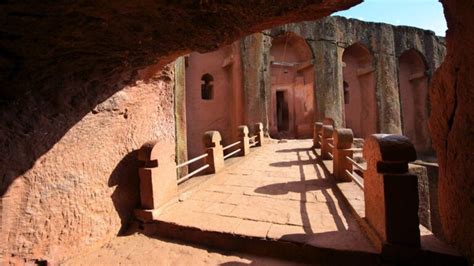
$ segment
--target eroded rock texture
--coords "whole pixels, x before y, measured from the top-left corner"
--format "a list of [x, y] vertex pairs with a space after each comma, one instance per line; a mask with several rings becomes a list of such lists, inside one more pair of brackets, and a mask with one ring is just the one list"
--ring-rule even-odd
[[474, 143], [474, 21], [474, 3], [470, 1], [442, 0], [448, 25], [448, 29], [446, 38], [448, 52], [445, 60], [441, 66], [436, 72], [430, 90], [432, 114], [430, 120], [430, 128], [434, 145], [437, 152], [440, 169], [439, 186], [439, 201], [441, 218], [446, 237], [467, 255], [474, 259]]
[[120, 232], [138, 203], [135, 151], [145, 142], [158, 138], [175, 146], [172, 68], [161, 72], [162, 67], [178, 56], [193, 50], [210, 51], [250, 33], [280, 24], [318, 18], [360, 2], [360, 0], [248, 1], [120, 1], [71, 3], [38, 1], [29, 3], [14, 1], [0, 3], [0, 98], [2, 102], [0, 109], [0, 190], [0, 223], [1, 227], [0, 248], [5, 261], [14, 256], [23, 259], [44, 259], [55, 263], [73, 254], [104, 243]]

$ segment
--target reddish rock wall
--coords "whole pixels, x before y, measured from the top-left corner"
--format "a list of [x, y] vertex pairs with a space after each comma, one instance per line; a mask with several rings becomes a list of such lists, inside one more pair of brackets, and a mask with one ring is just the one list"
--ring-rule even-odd
[[[351, 120], [362, 117], [363, 121], [356, 133], [362, 137], [374, 132], [402, 134], [402, 120], [398, 76], [400, 55], [406, 51], [412, 49], [417, 51], [424, 56], [428, 70], [426, 74], [429, 80], [432, 73], [441, 63], [445, 54], [444, 38], [437, 37], [433, 32], [412, 27], [396, 26], [380, 23], [373, 23], [339, 17], [328, 17], [320, 20], [288, 24], [273, 28], [264, 33], [274, 37], [286, 32], [293, 32], [307, 41], [314, 55], [314, 73], [315, 77], [314, 88], [315, 101], [314, 111], [316, 120], [321, 120], [325, 117], [332, 117], [337, 126], [344, 126], [347, 121], [344, 116], [344, 71], [343, 55], [356, 43], [366, 48], [369, 55], [373, 57], [372, 63], [359, 67], [358, 71], [363, 74], [359, 82], [353, 81], [352, 83], [367, 84], [368, 89], [375, 87], [375, 91], [364, 95], [364, 109], [359, 112], [348, 106], [348, 112], [354, 115]], [[259, 74], [258, 80], [264, 84], [269, 83], [269, 75]], [[427, 124], [426, 115], [421, 117], [426, 120], [416, 122]], [[428, 97], [420, 100], [427, 104]], [[267, 65], [266, 70], [271, 66], [268, 60]], [[269, 53], [269, 49], [262, 52]], [[354, 122], [361, 124], [360, 120]]]
[[[242, 113], [243, 105], [242, 71], [239, 41], [233, 44], [222, 48], [216, 51], [202, 54], [198, 53], [191, 53], [187, 59], [186, 76], [186, 107], [187, 133], [187, 143], [189, 159], [196, 157], [204, 153], [206, 149], [202, 140], [205, 132], [216, 130], [220, 132], [224, 146], [236, 141], [238, 137], [238, 126], [243, 124], [243, 117]], [[213, 78], [209, 85], [212, 86], [212, 99], [202, 99], [202, 76], [209, 75]]]
[[[175, 143], [174, 137], [173, 88], [173, 66], [169, 66], [163, 73], [149, 68], [151, 75], [147, 81], [142, 80], [133, 85], [127, 86], [97, 106], [70, 129], [46, 152], [39, 157], [31, 168], [16, 178], [2, 198], [2, 250], [7, 258], [11, 255], [27, 258], [39, 258], [51, 261], [60, 261], [65, 257], [104, 244], [108, 239], [121, 233], [126, 229], [135, 208], [139, 205], [138, 164], [136, 153], [142, 144], [153, 139], [161, 140], [174, 149]], [[54, 123], [48, 128], [44, 128], [44, 138], [48, 139], [48, 132], [54, 131]], [[30, 151], [34, 152], [36, 147], [32, 146]]]
[[448, 52], [445, 60], [434, 76], [430, 90], [431, 106], [430, 129], [440, 168], [439, 185], [439, 201], [441, 218], [446, 237], [474, 261], [474, 145], [474, 25], [474, 6], [472, 1], [443, 0], [448, 27], [446, 38]]

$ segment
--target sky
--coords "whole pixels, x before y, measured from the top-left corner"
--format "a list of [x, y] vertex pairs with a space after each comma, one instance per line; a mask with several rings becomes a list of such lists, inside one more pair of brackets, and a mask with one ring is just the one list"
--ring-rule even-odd
[[374, 22], [383, 22], [395, 25], [404, 25], [427, 29], [434, 31], [438, 36], [445, 36], [445, 32], [447, 28], [442, 6], [437, 0], [365, 0], [364, 2], [348, 10], [332, 14], [351, 18], [355, 18], [360, 20]]

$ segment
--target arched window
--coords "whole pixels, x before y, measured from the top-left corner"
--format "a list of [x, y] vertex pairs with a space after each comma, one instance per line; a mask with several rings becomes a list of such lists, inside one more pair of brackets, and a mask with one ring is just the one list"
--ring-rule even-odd
[[213, 80], [213, 76], [208, 73], [207, 73], [203, 75], [201, 79], [202, 80], [201, 89], [201, 98], [204, 100], [212, 100], [213, 98], [213, 83], [212, 85]]

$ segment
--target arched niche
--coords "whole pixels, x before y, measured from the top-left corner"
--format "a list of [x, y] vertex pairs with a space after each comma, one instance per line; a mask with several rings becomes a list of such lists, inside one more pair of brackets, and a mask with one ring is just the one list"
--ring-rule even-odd
[[375, 72], [373, 61], [373, 57], [367, 48], [363, 45], [359, 43], [355, 43], [344, 50], [342, 59], [343, 61], [343, 84], [345, 119], [345, 125], [353, 130], [354, 136], [363, 138], [369, 135], [377, 132], [377, 113], [375, 91], [376, 91]]
[[409, 49], [401, 54], [399, 58], [399, 87], [400, 93], [403, 134], [407, 136], [412, 142], [419, 153], [428, 153], [431, 149], [431, 142], [428, 129], [428, 108], [429, 104], [428, 97], [428, 86], [429, 78], [427, 74], [428, 68], [424, 57], [421, 53], [414, 49]]
[[277, 36], [272, 41], [272, 45], [270, 50], [271, 60], [270, 64], [271, 82], [271, 103], [270, 136], [277, 138], [311, 138], [312, 131], [314, 94], [314, 74], [313, 61], [314, 57], [311, 49], [304, 38], [292, 32], [288, 32]]

